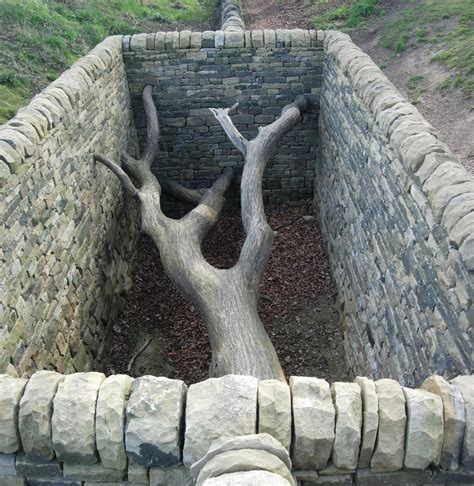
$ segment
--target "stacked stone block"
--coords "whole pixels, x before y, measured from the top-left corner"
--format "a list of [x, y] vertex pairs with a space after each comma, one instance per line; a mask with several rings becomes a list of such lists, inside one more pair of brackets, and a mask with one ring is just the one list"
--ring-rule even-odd
[[326, 31], [320, 119], [320, 142], [315, 171], [315, 205], [318, 210], [341, 306], [344, 341], [348, 364], [355, 374], [365, 374], [375, 377], [389, 376], [405, 385], [419, 384], [431, 372], [446, 375], [471, 372], [473, 367], [474, 317], [474, 225], [472, 218], [474, 207], [474, 180], [415, 108], [405, 100], [368, 56], [353, 44], [347, 35], [337, 32]]
[[121, 36], [115, 36], [105, 40], [38, 95], [0, 130], [0, 371], [28, 376], [38, 369], [48, 368], [67, 373], [97, 368], [110, 340], [110, 325], [120, 310], [123, 299], [119, 296], [130, 284], [130, 266], [135, 246], [133, 206], [129, 202], [124, 205], [120, 184], [106, 168], [96, 166], [92, 158], [93, 152], [103, 152], [116, 157], [123, 150], [136, 147], [130, 101], [122, 55]]
[[[87, 484], [123, 484], [165, 486], [247, 484], [259, 480], [285, 485], [350, 484], [470, 484], [474, 479], [474, 449], [472, 439], [474, 396], [474, 376], [460, 376], [449, 382], [439, 376], [429, 377], [419, 390], [403, 387], [395, 380], [358, 377], [351, 383], [336, 382], [331, 385], [324, 380], [308, 377], [291, 377], [290, 385], [272, 380], [260, 381], [253, 377], [232, 375], [207, 380], [187, 387], [182, 381], [160, 377], [146, 376], [134, 379], [124, 375], [105, 377], [100, 372], [78, 373], [65, 376], [55, 372], [39, 371], [28, 380], [0, 374], [0, 485], [44, 484], [69, 486]], [[447, 410], [452, 410], [453, 396], [456, 400], [457, 418], [445, 420]], [[292, 437], [287, 448], [280, 442], [279, 437]], [[262, 421], [268, 431], [261, 432]]]
[[233, 201], [239, 197], [237, 192], [243, 160], [208, 109], [214, 107], [229, 107], [238, 102], [237, 110], [231, 114], [234, 123], [246, 138], [255, 138], [259, 127], [273, 122], [281, 113], [281, 109], [298, 95], [304, 93], [310, 98], [311, 108], [297, 125], [282, 140], [273, 159], [266, 168], [263, 185], [265, 201], [274, 204], [313, 197], [314, 166], [318, 136], [319, 95], [322, 78], [322, 42], [316, 31], [293, 30], [230, 32], [205, 32], [201, 33], [181, 32], [132, 35], [124, 37], [124, 56], [139, 141], [142, 147], [146, 139], [146, 123], [141, 96], [144, 85], [154, 85], [153, 96], [157, 107], [161, 130], [160, 150], [153, 168], [159, 178], [176, 180], [191, 188], [208, 188], [227, 166], [236, 167], [237, 177], [229, 196]]

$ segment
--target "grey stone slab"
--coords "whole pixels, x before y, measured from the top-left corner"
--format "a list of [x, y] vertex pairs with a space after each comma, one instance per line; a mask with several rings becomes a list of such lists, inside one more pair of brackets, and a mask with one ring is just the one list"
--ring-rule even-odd
[[26, 387], [20, 403], [19, 416], [19, 430], [24, 451], [28, 454], [36, 456], [45, 460], [52, 460], [55, 456], [52, 440], [52, 425], [53, 401], [59, 384], [64, 380], [64, 376], [56, 372], [43, 370], [33, 374]]
[[125, 444], [128, 457], [136, 463], [146, 467], [170, 466], [179, 463], [181, 458], [181, 448], [183, 417], [186, 392], [186, 385], [181, 380], [173, 380], [163, 377], [143, 376], [133, 382], [131, 395], [128, 403], [126, 415]]
[[189, 470], [180, 465], [163, 468], [151, 468], [149, 473], [150, 479], [149, 486], [194, 486], [194, 481]]
[[62, 477], [62, 468], [60, 463], [56, 460], [47, 460], [39, 459], [34, 456], [29, 456], [23, 453], [17, 454], [15, 465], [18, 475], [34, 478], [45, 478], [49, 479]]
[[0, 453], [0, 476], [15, 476], [17, 473], [15, 468], [15, 464], [16, 454], [10, 454]]
[[474, 467], [474, 375], [463, 375], [455, 378], [452, 382], [458, 387], [462, 394], [465, 406], [466, 427], [465, 427], [462, 450], [461, 457], [461, 463], [465, 466], [470, 467]]
[[105, 468], [101, 463], [93, 464], [70, 464], [65, 462], [63, 465], [63, 473], [65, 479], [81, 481], [94, 481], [92, 482], [101, 481], [123, 481], [126, 472], [127, 471], [109, 468]]

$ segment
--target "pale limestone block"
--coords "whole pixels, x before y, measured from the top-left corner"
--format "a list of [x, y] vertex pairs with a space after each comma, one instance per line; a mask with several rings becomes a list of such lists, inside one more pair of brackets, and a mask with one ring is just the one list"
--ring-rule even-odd
[[466, 424], [463, 441], [461, 457], [461, 461], [464, 466], [470, 467], [474, 467], [474, 375], [463, 375], [456, 378], [450, 382], [454, 383], [460, 390], [464, 400]]
[[287, 480], [276, 474], [267, 471], [259, 470], [254, 471], [248, 471], [224, 474], [214, 478], [207, 479], [203, 484], [203, 486], [278, 486], [289, 486], [290, 484]]

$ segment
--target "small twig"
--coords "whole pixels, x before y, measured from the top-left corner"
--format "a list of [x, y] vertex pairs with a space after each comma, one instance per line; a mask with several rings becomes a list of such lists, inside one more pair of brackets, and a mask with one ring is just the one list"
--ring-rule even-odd
[[138, 352], [134, 354], [134, 355], [129, 362], [128, 366], [127, 367], [127, 372], [130, 372], [132, 368], [134, 363], [140, 354], [142, 354], [151, 342], [153, 338], [149, 338], [144, 345], [140, 348]]

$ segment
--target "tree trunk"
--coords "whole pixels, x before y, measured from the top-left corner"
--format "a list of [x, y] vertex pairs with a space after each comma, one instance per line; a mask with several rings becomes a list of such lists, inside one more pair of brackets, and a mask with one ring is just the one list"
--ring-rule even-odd
[[[96, 154], [95, 159], [110, 168], [119, 178], [128, 192], [139, 199], [141, 209], [142, 231], [152, 238], [159, 251], [165, 272], [183, 295], [191, 301], [202, 318], [208, 330], [212, 355], [210, 376], [221, 376], [227, 374], [251, 375], [263, 379], [286, 380], [275, 351], [258, 315], [259, 286], [270, 254], [275, 234], [267, 223], [263, 207], [262, 180], [264, 170], [282, 136], [293, 127], [308, 104], [305, 96], [299, 96], [294, 102], [283, 109], [281, 117], [269, 126], [260, 129], [258, 136], [253, 141], [247, 141], [234, 126], [228, 114], [231, 109], [211, 109], [232, 142], [245, 158], [241, 187], [241, 213], [246, 236], [237, 265], [230, 269], [218, 269], [209, 264], [202, 255], [201, 244], [205, 236], [217, 221], [224, 202], [223, 196], [232, 181], [233, 171], [228, 167], [210, 189], [203, 191], [189, 190], [173, 182], [164, 183], [162, 188], [185, 202], [197, 204], [195, 208], [179, 220], [170, 219], [163, 214], [160, 204], [161, 186], [150, 170], [158, 148], [159, 127], [156, 109], [153, 103], [151, 86], [145, 86], [143, 97], [148, 125], [148, 137], [147, 146], [141, 159], [135, 160], [126, 154], [122, 156], [123, 168], [102, 154]], [[138, 188], [130, 177], [136, 180]]]

